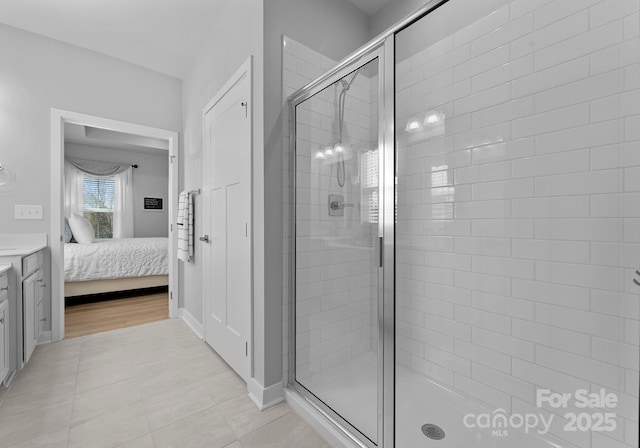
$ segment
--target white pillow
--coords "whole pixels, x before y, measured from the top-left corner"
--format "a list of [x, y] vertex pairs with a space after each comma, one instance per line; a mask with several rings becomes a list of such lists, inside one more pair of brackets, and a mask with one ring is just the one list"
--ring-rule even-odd
[[90, 221], [81, 215], [74, 213], [69, 218], [69, 225], [76, 241], [81, 244], [89, 244], [95, 242], [95, 233]]

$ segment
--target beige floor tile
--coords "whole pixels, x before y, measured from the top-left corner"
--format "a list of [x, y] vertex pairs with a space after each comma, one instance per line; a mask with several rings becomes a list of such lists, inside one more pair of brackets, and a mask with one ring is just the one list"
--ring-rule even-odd
[[151, 434], [147, 434], [142, 437], [118, 446], [118, 448], [155, 448], [155, 446]]
[[42, 375], [32, 376], [28, 378], [21, 376], [21, 371], [7, 393], [7, 399], [13, 396], [22, 395], [28, 395], [45, 394], [59, 391], [74, 392], [76, 383], [76, 374], [68, 374], [64, 375], [53, 372], [50, 376]]
[[292, 412], [285, 403], [260, 412], [247, 396], [247, 386], [231, 368], [207, 345], [197, 338], [182, 321], [175, 319], [82, 337], [37, 347], [27, 367], [18, 375], [9, 391], [0, 391], [0, 448], [188, 448], [192, 447], [203, 448], [312, 448], [325, 446], [317, 434]]
[[10, 389], [2, 406], [13, 414], [28, 413], [37, 411], [43, 408], [54, 406], [73, 399], [75, 387], [75, 381], [71, 381], [65, 384], [56, 384], [52, 386], [51, 383], [38, 383], [34, 385], [24, 382], [16, 384]]
[[102, 414], [90, 420], [71, 426], [69, 434], [69, 441], [68, 448], [111, 448], [139, 438], [150, 432], [146, 416], [142, 402], [138, 402]]
[[234, 433], [226, 423], [223, 417], [213, 407], [192, 416], [185, 418], [152, 433], [153, 440], [156, 448], [221, 448], [230, 444], [236, 440]]
[[224, 447], [225, 448], [243, 448], [239, 441], [236, 441]]
[[161, 428], [184, 418], [211, 407], [215, 404], [213, 397], [204, 387], [192, 384], [188, 384], [178, 387], [172, 387], [147, 397], [144, 401], [151, 431]]
[[77, 373], [79, 358], [77, 357], [70, 358], [66, 357], [59, 358], [57, 356], [42, 356], [36, 359], [34, 355], [25, 368], [18, 373], [14, 381], [14, 386], [26, 381], [32, 384], [40, 382], [49, 384], [56, 381], [66, 382], [72, 375], [74, 378]]
[[261, 412], [254, 403], [250, 400], [245, 393], [241, 396], [227, 401], [217, 406], [218, 411], [225, 417], [225, 419], [236, 435], [239, 438], [275, 420], [291, 411], [288, 405], [283, 402], [277, 405], [271, 407]]
[[74, 425], [94, 418], [104, 413], [138, 402], [142, 401], [142, 395], [140, 391], [140, 382], [138, 378], [133, 377], [128, 379], [92, 390], [85, 393], [75, 395], [72, 417], [72, 424]]
[[67, 448], [69, 429], [66, 427], [57, 431], [43, 435], [15, 445], [10, 448]]
[[76, 393], [81, 394], [89, 391], [95, 389], [122, 381], [134, 377], [136, 374], [132, 364], [128, 362], [114, 364], [108, 365], [78, 373], [77, 378]]
[[185, 386], [195, 382], [188, 377], [188, 364], [183, 364], [182, 368], [178, 369], [162, 369], [143, 373], [136, 371], [136, 375], [141, 381], [141, 391], [144, 397], [150, 397], [166, 391], [167, 389]]
[[117, 347], [113, 347], [115, 348], [101, 352], [87, 352], [82, 354], [79, 361], [78, 372], [82, 372], [102, 367], [106, 365], [110, 365], [127, 363], [134, 365], [136, 359], [134, 354], [129, 350]]
[[72, 403], [72, 400], [51, 406], [45, 407], [38, 410], [30, 412], [27, 419], [24, 414], [19, 414], [13, 413], [11, 408], [3, 405], [0, 409], [0, 448], [6, 448], [68, 427], [70, 423]]
[[329, 447], [312, 428], [301, 419], [296, 413], [290, 412], [274, 421], [251, 433], [241, 438], [240, 442], [243, 448], [327, 448]]
[[247, 384], [234, 372], [236, 371], [228, 370], [227, 371], [213, 376], [208, 377], [198, 381], [198, 384], [202, 385], [213, 397], [216, 404], [222, 403], [233, 398], [241, 396], [246, 396], [247, 392]]
[[8, 394], [8, 389], [0, 389], [0, 407], [1, 407], [5, 399]]

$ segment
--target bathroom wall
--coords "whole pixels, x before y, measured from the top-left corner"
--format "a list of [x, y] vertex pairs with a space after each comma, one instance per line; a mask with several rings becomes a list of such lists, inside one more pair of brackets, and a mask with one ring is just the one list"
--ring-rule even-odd
[[[65, 157], [93, 160], [137, 164], [138, 168], [133, 170], [134, 228], [134, 237], [168, 237], [168, 232], [168, 151], [158, 150], [154, 152], [129, 150], [123, 150], [70, 143], [65, 143]], [[157, 197], [164, 198], [164, 210], [160, 211], [143, 210], [143, 203], [144, 197]]]
[[[398, 164], [397, 283], [397, 362], [492, 409], [502, 408], [515, 413], [540, 412], [535, 406], [536, 388], [573, 393], [582, 388], [596, 391], [603, 388], [618, 395], [617, 429], [611, 433], [563, 431], [565, 409], [556, 409], [552, 433], [578, 447], [605, 448], [637, 447], [640, 322], [639, 289], [631, 280], [640, 265], [640, 27], [638, 0], [523, 0], [508, 2], [465, 23], [462, 11], [484, 7], [466, 0], [449, 2], [418, 26], [399, 34], [396, 45], [400, 59], [396, 67]], [[406, 50], [418, 40], [425, 49], [415, 54]]]
[[[0, 46], [0, 58], [3, 62], [0, 73], [0, 160], [15, 170], [16, 182], [12, 191], [0, 190], [0, 232], [5, 233], [50, 233], [50, 161], [51, 107], [177, 131], [182, 128], [181, 103], [181, 81], [123, 61], [4, 25], [0, 25], [0, 41], [10, 44]], [[14, 204], [43, 204], [44, 220], [15, 221], [13, 211]]]
[[[287, 292], [283, 290], [283, 262], [280, 251], [284, 227], [289, 219], [281, 195], [286, 178], [282, 174], [283, 162], [286, 168], [288, 161], [282, 152], [286, 142], [283, 132], [284, 109], [283, 92], [283, 57], [282, 36], [286, 35], [307, 46], [321, 52], [334, 60], [339, 60], [368, 40], [368, 17], [347, 0], [269, 0], [264, 7], [264, 73], [265, 79], [264, 102], [264, 170], [265, 182], [263, 194], [265, 202], [264, 220], [265, 242], [265, 252], [270, 254], [269, 262], [264, 266], [265, 312], [272, 324], [264, 336], [271, 358], [279, 360], [278, 368], [267, 372], [271, 381], [281, 381], [286, 378], [280, 367], [282, 355], [286, 356], [287, 350], [282, 353], [283, 325], [282, 320], [283, 306], [288, 300]], [[303, 86], [298, 84], [295, 89]]]
[[[249, 57], [253, 57], [253, 78], [251, 106], [252, 114], [252, 177], [253, 199], [252, 210], [253, 232], [253, 298], [254, 324], [253, 333], [254, 367], [252, 375], [260, 386], [265, 386], [265, 367], [273, 360], [270, 353], [265, 354], [264, 337], [265, 328], [264, 265], [263, 134], [264, 112], [263, 107], [264, 87], [262, 42], [263, 36], [263, 0], [226, 0], [221, 3], [219, 13], [212, 18], [210, 33], [205, 39], [183, 81], [183, 98], [182, 111], [184, 123], [183, 144], [181, 150], [181, 189], [188, 190], [202, 187], [202, 114], [205, 106]], [[202, 268], [198, 254], [202, 243], [196, 242], [195, 257], [192, 263], [180, 263], [181, 285], [181, 306], [184, 314], [197, 331], [202, 332], [203, 313]], [[196, 235], [202, 228], [202, 215], [197, 213], [201, 208], [201, 198], [196, 196], [196, 218], [195, 229]]]
[[[377, 118], [377, 104], [372, 104], [372, 99], [377, 100], [377, 76], [371, 77], [375, 71], [362, 69], [354, 79], [346, 99], [343, 141], [347, 143], [345, 162], [346, 180], [344, 188], [337, 186], [336, 173], [339, 164], [335, 155], [325, 156], [326, 148], [338, 139], [337, 101], [341, 88], [335, 84], [298, 107], [298, 143], [297, 172], [298, 198], [297, 221], [297, 318], [298, 344], [297, 349], [298, 379], [311, 382], [313, 376], [364, 352], [377, 349], [377, 330], [372, 331], [377, 303], [374, 292], [377, 284], [372, 276], [374, 259], [373, 247], [375, 228], [369, 221], [363, 189], [366, 150], [374, 150], [378, 134], [369, 128], [373, 121], [377, 131], [378, 120], [372, 120], [372, 112]], [[283, 79], [286, 97], [334, 65], [335, 61], [285, 36]], [[345, 209], [345, 217], [329, 217], [328, 212], [328, 194], [344, 194], [346, 202], [355, 205]], [[284, 256], [286, 268], [284, 290], [288, 293], [290, 226], [286, 223]], [[290, 210], [290, 191], [287, 187], [284, 192], [285, 209]], [[284, 308], [284, 321], [288, 324], [288, 302]], [[288, 335], [285, 334], [283, 350], [288, 353]], [[286, 165], [284, 179], [288, 186], [289, 167]], [[285, 374], [288, 367], [285, 359]], [[285, 159], [289, 158], [288, 148]]]

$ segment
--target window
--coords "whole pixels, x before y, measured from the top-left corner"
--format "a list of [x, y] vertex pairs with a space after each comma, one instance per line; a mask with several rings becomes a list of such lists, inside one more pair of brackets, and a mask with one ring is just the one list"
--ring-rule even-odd
[[375, 150], [369, 150], [361, 154], [360, 159], [360, 167], [362, 191], [362, 199], [361, 216], [362, 222], [378, 224], [378, 166], [379, 162], [378, 157], [378, 149]]
[[115, 188], [115, 182], [113, 178], [99, 178], [84, 176], [84, 193], [83, 214], [91, 223], [94, 229], [96, 238], [102, 239], [107, 238], [113, 238], [113, 219]]

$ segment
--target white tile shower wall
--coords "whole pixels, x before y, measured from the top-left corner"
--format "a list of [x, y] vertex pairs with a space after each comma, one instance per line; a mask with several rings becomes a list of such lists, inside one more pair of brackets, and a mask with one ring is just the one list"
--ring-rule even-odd
[[[535, 388], [574, 393], [579, 387], [596, 391], [603, 387], [619, 396], [616, 431], [602, 434], [564, 431], [564, 410], [549, 410], [558, 415], [551, 433], [579, 447], [637, 447], [640, 289], [631, 281], [640, 265], [640, 43], [638, 0], [517, 0], [438, 42], [396, 65], [399, 158], [397, 244], [397, 361], [433, 379], [494, 408], [500, 407], [512, 412], [535, 412]], [[447, 118], [440, 129], [404, 132], [407, 121], [437, 111]]]
[[[359, 154], [366, 149], [372, 149], [370, 125], [372, 108], [370, 90], [375, 81], [364, 73], [358, 73], [348, 93], [345, 105], [344, 141], [354, 146], [345, 162], [346, 174], [346, 187], [339, 188], [336, 178], [337, 164], [328, 157], [321, 159], [315, 157], [318, 152], [338, 140], [337, 100], [341, 89], [334, 85], [298, 107], [297, 148], [297, 262], [296, 266], [297, 320], [297, 378], [309, 386], [314, 380], [314, 376], [343, 362], [352, 357], [373, 349], [377, 344], [377, 332], [371, 330], [375, 320], [373, 268], [373, 233], [371, 224], [362, 223], [359, 204], [363, 201], [359, 173]], [[332, 60], [287, 37], [283, 57], [283, 92], [285, 98], [335, 64]], [[284, 282], [285, 304], [284, 311], [285, 333], [283, 350], [285, 354], [285, 379], [288, 374], [288, 301], [289, 295], [290, 217], [289, 162], [290, 150], [285, 143], [284, 182], [285, 223], [284, 236]], [[345, 202], [357, 205], [346, 209], [344, 218], [328, 217], [328, 197], [329, 193], [345, 195]], [[284, 135], [290, 135], [287, 127]]]

